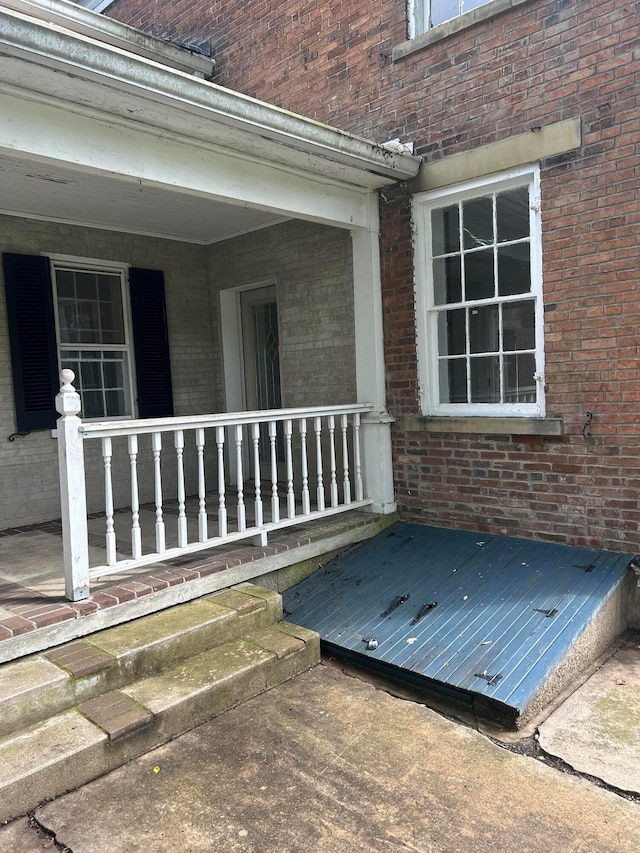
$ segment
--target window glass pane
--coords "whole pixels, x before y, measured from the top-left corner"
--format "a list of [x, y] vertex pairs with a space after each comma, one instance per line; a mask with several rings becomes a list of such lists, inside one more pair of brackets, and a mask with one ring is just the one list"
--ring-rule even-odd
[[471, 387], [471, 403], [500, 403], [499, 359], [498, 355], [489, 357], [478, 357], [470, 359]]
[[62, 270], [56, 270], [56, 277], [58, 297], [68, 297], [74, 299], [75, 297], [74, 280], [72, 271]]
[[81, 370], [79, 380], [79, 384], [84, 390], [99, 389], [103, 386], [102, 377], [102, 373], [99, 361], [84, 361], [81, 365]]
[[464, 258], [465, 270], [465, 297], [467, 301], [491, 298], [495, 296], [494, 268], [494, 253], [492, 249], [465, 254]]
[[462, 7], [462, 11], [463, 13], [479, 7], [488, 3], [491, 0], [463, 0]]
[[534, 301], [528, 301], [508, 304], [503, 305], [503, 352], [535, 349], [535, 314]]
[[463, 204], [463, 236], [465, 249], [488, 245], [493, 243], [493, 202], [492, 197], [469, 200]]
[[104, 417], [103, 395], [101, 391], [83, 391], [81, 394], [82, 408], [82, 417], [88, 419], [98, 419]]
[[453, 359], [451, 360], [442, 360], [439, 367], [440, 377], [440, 399], [442, 403], [467, 403], [467, 392], [466, 359]]
[[536, 388], [534, 376], [535, 370], [535, 356], [531, 353], [522, 353], [505, 356], [504, 361], [505, 385], [505, 403], [536, 403]]
[[514, 295], [529, 292], [531, 288], [530, 257], [530, 249], [529, 242], [525, 242], [498, 247], [498, 291], [500, 296]]
[[121, 415], [125, 410], [125, 398], [124, 391], [112, 390], [107, 390], [105, 393], [106, 409], [106, 417], [116, 417]]
[[432, 212], [432, 243], [433, 255], [438, 255], [455, 252], [459, 250], [459, 209], [457, 204], [446, 208], [437, 209]]
[[528, 187], [520, 187], [497, 195], [496, 200], [497, 238], [499, 242], [529, 237], [529, 192]]
[[465, 318], [465, 309], [458, 309], [450, 311], [441, 312], [438, 317], [438, 326], [439, 350], [440, 354], [457, 355], [466, 353]]
[[474, 353], [487, 352], [497, 352], [499, 348], [499, 317], [497, 304], [489, 306], [469, 309], [469, 320], [470, 352]]
[[447, 258], [441, 258], [433, 260], [434, 288], [434, 296], [435, 304], [455, 303], [462, 301], [462, 290], [461, 259], [459, 255]]
[[80, 300], [96, 301], [97, 297], [97, 285], [95, 273], [77, 272], [75, 274], [74, 272], [76, 288], [76, 297]]
[[[459, 0], [431, 0], [431, 26], [435, 26], [451, 19], [459, 14]], [[427, 0], [422, 1], [427, 3]], [[488, 3], [488, 0], [483, 1]]]

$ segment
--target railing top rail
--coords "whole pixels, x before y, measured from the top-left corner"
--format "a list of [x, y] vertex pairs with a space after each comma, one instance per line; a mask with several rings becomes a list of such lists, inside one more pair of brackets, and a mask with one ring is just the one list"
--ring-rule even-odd
[[345, 405], [232, 412], [203, 415], [195, 415], [153, 419], [135, 419], [123, 421], [105, 421], [83, 422], [78, 429], [83, 438], [98, 438], [157, 432], [168, 432], [183, 429], [207, 428], [226, 425], [240, 425], [258, 422], [291, 420], [324, 416], [360, 413], [364, 414], [373, 410], [373, 404], [349, 404]]

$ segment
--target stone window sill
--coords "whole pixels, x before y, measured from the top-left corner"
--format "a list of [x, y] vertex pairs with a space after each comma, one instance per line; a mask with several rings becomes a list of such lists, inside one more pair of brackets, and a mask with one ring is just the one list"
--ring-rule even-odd
[[490, 19], [511, 9], [529, 2], [532, 0], [495, 0], [485, 5], [458, 16], [395, 46], [393, 50], [392, 57], [394, 62], [416, 53], [433, 44], [448, 38], [479, 23]]
[[495, 417], [454, 417], [407, 415], [404, 420], [405, 431], [414, 432], [460, 434], [527, 435], [554, 437], [562, 437], [564, 433], [563, 420], [559, 418]]

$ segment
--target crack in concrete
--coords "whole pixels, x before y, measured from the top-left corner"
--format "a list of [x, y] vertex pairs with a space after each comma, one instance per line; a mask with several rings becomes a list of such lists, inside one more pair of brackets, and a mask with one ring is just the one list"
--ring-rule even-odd
[[[46, 840], [42, 847], [52, 847], [61, 853], [73, 853], [72, 849], [58, 841], [55, 833], [50, 830], [36, 818], [36, 811], [28, 812], [29, 825], [32, 830], [37, 834], [38, 838]], [[50, 840], [50, 844], [45, 843]]]

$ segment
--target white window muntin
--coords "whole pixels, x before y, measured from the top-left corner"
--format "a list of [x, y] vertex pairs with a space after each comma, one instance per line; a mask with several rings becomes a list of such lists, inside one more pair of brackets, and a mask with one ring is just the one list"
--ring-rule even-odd
[[[416, 323], [420, 406], [423, 413], [456, 416], [544, 416], [544, 356], [539, 168], [535, 165], [415, 196], [413, 201], [416, 289]], [[536, 392], [535, 402], [465, 403], [440, 403], [440, 365], [450, 356], [439, 353], [438, 342], [438, 320], [440, 313], [456, 307], [456, 303], [437, 304], [434, 295], [433, 265], [431, 252], [432, 240], [431, 211], [474, 199], [479, 199], [527, 185], [529, 193], [530, 291], [514, 296], [507, 296], [478, 300], [460, 301], [460, 307], [468, 308], [515, 304], [533, 300], [535, 344], [531, 351], [535, 359], [534, 381]], [[494, 353], [489, 351], [478, 353], [483, 356], [500, 355], [503, 348], [502, 328], [500, 331], [500, 349]], [[466, 331], [467, 349], [469, 331], [467, 325]], [[471, 372], [467, 366], [467, 383]], [[465, 250], [469, 255], [474, 250]]]
[[409, 26], [409, 34], [411, 38], [425, 32], [434, 27], [460, 16], [481, 6], [487, 5], [493, 0], [408, 0]]
[[[86, 420], [112, 420], [134, 417], [135, 411], [131, 318], [127, 281], [128, 265], [104, 260], [63, 255], [50, 255], [51, 273], [59, 369], [70, 366], [76, 374], [75, 385], [80, 393], [83, 404], [82, 417]], [[58, 274], [66, 272], [74, 274], [83, 272], [115, 278], [118, 284], [120, 320], [116, 333], [111, 335], [112, 340], [82, 340], [79, 334], [77, 341], [65, 340], [64, 323], [60, 316], [60, 302], [58, 290]], [[100, 375], [100, 381], [91, 383], [83, 382], [83, 374]]]

